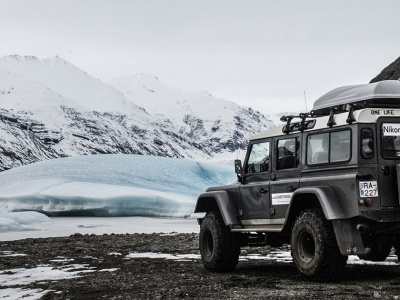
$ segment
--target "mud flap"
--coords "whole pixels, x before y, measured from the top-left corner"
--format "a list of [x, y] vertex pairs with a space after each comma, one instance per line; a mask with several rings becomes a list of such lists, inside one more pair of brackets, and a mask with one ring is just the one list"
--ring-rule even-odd
[[332, 222], [338, 246], [342, 255], [358, 255], [365, 254], [365, 248], [362, 241], [360, 232], [356, 228], [357, 220], [351, 219], [341, 219], [339, 220], [332, 220]]

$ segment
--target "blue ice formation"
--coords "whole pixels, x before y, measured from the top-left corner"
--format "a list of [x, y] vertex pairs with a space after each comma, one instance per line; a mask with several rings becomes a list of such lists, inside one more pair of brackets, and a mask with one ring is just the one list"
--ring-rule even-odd
[[219, 163], [207, 163], [171, 158], [149, 156], [116, 154], [118, 155], [93, 155], [62, 158], [40, 162], [0, 172], [0, 212], [27, 211], [36, 211], [51, 215], [122, 216], [168, 216], [181, 217], [190, 215], [193, 211], [197, 196], [211, 186], [226, 184], [236, 179], [232, 166]]
[[25, 226], [33, 223], [50, 222], [50, 218], [40, 213], [30, 211], [32, 212], [22, 212], [4, 213], [0, 213], [0, 232], [17, 231], [32, 230]]

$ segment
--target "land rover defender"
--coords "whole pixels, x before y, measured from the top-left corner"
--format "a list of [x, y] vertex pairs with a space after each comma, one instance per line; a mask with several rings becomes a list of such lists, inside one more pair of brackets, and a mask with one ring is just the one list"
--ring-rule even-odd
[[200, 225], [199, 246], [204, 267], [211, 271], [232, 271], [237, 265], [241, 247], [290, 244], [294, 263], [301, 275], [311, 280], [320, 281], [330, 280], [345, 266], [349, 255], [356, 255], [365, 260], [384, 261], [393, 247], [400, 255], [400, 203], [399, 199], [400, 161], [400, 81], [389, 80], [364, 85], [348, 86], [335, 89], [316, 100], [312, 112], [281, 117], [284, 124], [263, 132], [251, 138], [243, 165], [239, 159], [235, 161], [236, 182], [225, 186], [211, 187], [197, 198], [195, 213], [202, 212], [206, 215], [198, 220]]

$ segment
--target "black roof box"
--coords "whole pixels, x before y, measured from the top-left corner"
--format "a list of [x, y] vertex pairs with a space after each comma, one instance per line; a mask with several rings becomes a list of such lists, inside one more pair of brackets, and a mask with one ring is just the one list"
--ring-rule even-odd
[[348, 110], [347, 105], [351, 105], [354, 109], [358, 109], [370, 107], [395, 108], [400, 108], [400, 81], [394, 80], [388, 80], [367, 84], [346, 86], [337, 88], [325, 94], [315, 101], [312, 113], [314, 115], [329, 115], [332, 109], [336, 113]]

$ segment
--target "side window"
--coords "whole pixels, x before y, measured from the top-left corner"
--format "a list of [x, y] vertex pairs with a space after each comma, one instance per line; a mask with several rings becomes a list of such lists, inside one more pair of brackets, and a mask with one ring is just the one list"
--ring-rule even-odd
[[317, 134], [308, 136], [307, 143], [307, 163], [310, 165], [327, 163], [340, 162], [344, 162], [350, 160], [351, 150], [351, 142], [350, 144], [351, 137], [350, 130], [344, 130], [342, 131], [331, 132], [329, 133]]
[[330, 133], [330, 162], [335, 162], [348, 161], [350, 158], [350, 131], [348, 130], [344, 130], [346, 131], [342, 131], [334, 132]]
[[248, 173], [256, 173], [269, 171], [269, 145], [270, 145], [269, 141], [261, 143], [251, 145], [251, 150], [247, 164], [245, 172]]
[[296, 144], [297, 140], [296, 138], [288, 138], [286, 139], [281, 139], [277, 141], [277, 154], [276, 169], [279, 170], [285, 169], [296, 168], [298, 164], [298, 148]]
[[370, 159], [374, 157], [374, 150], [373, 133], [372, 129], [367, 128], [363, 128], [361, 132], [361, 156], [366, 159]]
[[325, 133], [321, 134], [317, 134], [308, 136], [307, 147], [307, 163], [310, 164], [315, 164], [328, 163], [329, 137], [329, 133]]

